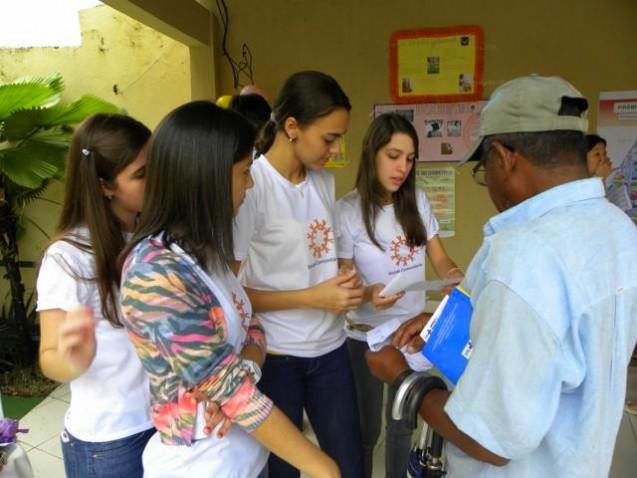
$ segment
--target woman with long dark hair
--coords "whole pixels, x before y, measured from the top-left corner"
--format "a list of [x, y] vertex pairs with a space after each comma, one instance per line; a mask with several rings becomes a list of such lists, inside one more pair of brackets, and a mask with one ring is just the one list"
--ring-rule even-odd
[[40, 362], [43, 373], [53, 380], [70, 383], [71, 398], [61, 439], [66, 474], [68, 478], [105, 477], [143, 477], [141, 455], [146, 443], [154, 431], [149, 412], [149, 386], [140, 362], [121, 322], [118, 293], [119, 277], [115, 261], [131, 235], [142, 207], [145, 179], [146, 145], [150, 135], [149, 129], [129, 116], [98, 114], [87, 119], [75, 132], [69, 151], [63, 208], [57, 229], [57, 237], [44, 253], [37, 280], [38, 304], [41, 334]]
[[[323, 450], [337, 462], [344, 476], [358, 478], [362, 475], [358, 414], [351, 369], [340, 312], [358, 307], [362, 299], [362, 289], [356, 282], [356, 272], [339, 273], [336, 254], [333, 209], [335, 199], [334, 178], [324, 167], [329, 158], [340, 152], [342, 138], [348, 128], [350, 103], [340, 86], [331, 76], [315, 71], [305, 71], [293, 75], [286, 80], [274, 104], [272, 118], [265, 126], [256, 147], [262, 154], [253, 165], [254, 188], [249, 192], [236, 220], [235, 235], [235, 259], [242, 262], [240, 276], [266, 333], [268, 353], [259, 387], [283, 410], [296, 426], [300, 428], [305, 410]], [[272, 455], [269, 464], [270, 476], [279, 478], [298, 477], [298, 471]]]
[[[337, 202], [336, 213], [339, 231], [338, 250], [339, 261], [342, 267], [357, 269], [365, 286], [365, 303], [356, 310], [347, 314], [346, 329], [357, 390], [366, 478], [371, 477], [374, 447], [379, 436], [382, 418], [383, 383], [372, 375], [366, 366], [365, 353], [368, 349], [366, 332], [395, 318], [398, 325], [424, 312], [425, 297], [423, 292], [413, 291], [381, 298], [380, 293], [386, 284], [398, 273], [422, 280], [425, 276], [425, 254], [430, 260], [438, 277], [461, 280], [463, 273], [448, 256], [438, 235], [439, 227], [426, 196], [415, 184], [415, 163], [418, 151], [418, 137], [413, 125], [405, 118], [397, 114], [383, 114], [376, 118], [369, 127], [365, 136], [355, 189]], [[411, 430], [402, 423], [391, 418], [391, 409], [395, 390], [390, 388], [386, 408], [386, 477], [400, 477], [406, 468], [411, 442]]]
[[[121, 294], [123, 320], [150, 380], [153, 420], [158, 432], [148, 443], [143, 458], [145, 478], [168, 477], [255, 478], [265, 467], [269, 449], [313, 477], [340, 477], [335, 463], [306, 439], [256, 386], [265, 355], [264, 334], [245, 292], [229, 267], [233, 254], [232, 220], [252, 182], [250, 172], [255, 131], [248, 121], [236, 113], [222, 109], [209, 102], [199, 101], [186, 104], [169, 113], [153, 134], [148, 159], [146, 198], [136, 234], [124, 254]], [[216, 404], [232, 425], [222, 438], [218, 435], [223, 423], [209, 431], [204, 408], [211, 403]]]

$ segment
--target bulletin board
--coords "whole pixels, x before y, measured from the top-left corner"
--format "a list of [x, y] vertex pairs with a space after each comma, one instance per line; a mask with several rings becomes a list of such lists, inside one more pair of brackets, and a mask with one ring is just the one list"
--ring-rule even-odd
[[486, 105], [486, 101], [476, 101], [472, 102], [409, 104], [379, 104], [374, 106], [374, 115], [377, 116], [384, 113], [397, 113], [408, 119], [413, 125], [418, 135], [419, 141], [418, 162], [454, 162], [461, 161], [470, 149], [476, 136], [481, 109]]
[[475, 101], [482, 99], [483, 89], [482, 79], [484, 62], [484, 35], [481, 27], [473, 25], [442, 28], [435, 28], [397, 31], [390, 37], [390, 93], [396, 103]]

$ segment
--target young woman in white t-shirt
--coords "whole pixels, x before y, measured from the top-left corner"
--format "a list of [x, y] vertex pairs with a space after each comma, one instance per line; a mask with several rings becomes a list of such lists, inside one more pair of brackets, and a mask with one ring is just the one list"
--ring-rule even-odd
[[[263, 153], [252, 165], [254, 184], [236, 218], [234, 240], [235, 259], [242, 262], [239, 275], [266, 333], [268, 352], [259, 387], [300, 428], [305, 410], [323, 450], [337, 462], [343, 476], [357, 478], [362, 477], [362, 464], [357, 406], [350, 361], [346, 347], [342, 321], [338, 313], [356, 308], [361, 304], [363, 291], [354, 272], [339, 274], [336, 251], [333, 211], [334, 199], [334, 178], [323, 169], [328, 159], [340, 151], [342, 137], [348, 129], [350, 105], [348, 98], [334, 79], [320, 72], [304, 71], [293, 75], [287, 79], [274, 105], [271, 119], [265, 127], [256, 148]], [[299, 471], [272, 455], [268, 467], [270, 476], [278, 478], [299, 477]]]
[[44, 252], [37, 280], [37, 287], [41, 337], [39, 357], [43, 373], [55, 381], [70, 383], [71, 398], [61, 438], [66, 475], [70, 478], [103, 477], [143, 477], [141, 454], [154, 429], [150, 417], [148, 381], [120, 319], [116, 261], [134, 227], [144, 196], [146, 145], [151, 133], [143, 124], [127, 116], [98, 114], [87, 119], [75, 132], [69, 151], [63, 208], [57, 229], [57, 238]]
[[[346, 329], [357, 390], [366, 478], [372, 477], [373, 450], [379, 435], [382, 419], [383, 383], [371, 375], [366, 365], [365, 353], [368, 349], [366, 333], [375, 327], [392, 320], [398, 325], [422, 313], [425, 306], [425, 293], [414, 291], [383, 297], [379, 295], [385, 285], [398, 273], [410, 275], [419, 281], [425, 278], [425, 255], [429, 258], [437, 275], [442, 278], [463, 278], [462, 272], [448, 256], [438, 235], [439, 227], [425, 194], [415, 186], [415, 165], [418, 149], [418, 138], [415, 129], [407, 119], [397, 114], [383, 114], [373, 121], [365, 136], [355, 189], [337, 202], [338, 254], [340, 265], [345, 268], [356, 267], [365, 286], [365, 302], [360, 308], [347, 314]], [[411, 440], [411, 430], [401, 423], [391, 419], [391, 408], [395, 391], [390, 389], [387, 401], [386, 414], [387, 427], [385, 460], [387, 477], [401, 477], [407, 464]]]
[[[259, 370], [265, 356], [264, 334], [244, 290], [228, 266], [233, 254], [232, 220], [252, 182], [250, 174], [255, 129], [237, 113], [221, 109], [209, 101], [195, 101], [181, 106], [167, 115], [154, 132], [148, 154], [146, 198], [136, 233], [122, 256], [127, 255], [123, 268], [121, 290], [122, 320], [150, 379], [152, 415], [157, 431], [146, 447], [143, 456], [145, 478], [256, 478], [266, 466], [268, 448], [315, 478], [340, 478], [336, 464], [300, 433], [271, 400], [257, 389]], [[209, 432], [203, 407], [205, 402], [217, 403], [231, 425], [225, 436]]]

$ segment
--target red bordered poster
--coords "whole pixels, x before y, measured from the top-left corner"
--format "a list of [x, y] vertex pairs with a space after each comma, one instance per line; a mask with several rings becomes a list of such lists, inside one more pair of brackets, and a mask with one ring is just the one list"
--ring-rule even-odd
[[482, 99], [483, 89], [482, 79], [484, 62], [484, 35], [480, 26], [459, 26], [455, 27], [395, 31], [390, 40], [390, 85], [391, 95], [395, 102], [400, 103], [473, 101]]

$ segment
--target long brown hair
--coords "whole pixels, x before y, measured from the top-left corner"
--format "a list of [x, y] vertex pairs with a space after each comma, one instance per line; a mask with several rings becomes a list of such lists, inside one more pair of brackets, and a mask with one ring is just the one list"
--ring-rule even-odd
[[[364, 137], [362, 153], [356, 180], [356, 188], [361, 198], [362, 216], [367, 233], [371, 241], [382, 251], [382, 248], [375, 236], [375, 226], [376, 218], [382, 206], [386, 193], [377, 178], [376, 157], [380, 149], [389, 143], [393, 135], [397, 133], [407, 134], [412, 140], [417, 154], [419, 147], [418, 137], [414, 127], [405, 117], [395, 113], [387, 113], [376, 117], [370, 125]], [[417, 206], [415, 179], [415, 167], [412, 167], [406, 179], [399, 189], [392, 196], [396, 218], [405, 233], [407, 244], [413, 247], [426, 245], [426, 230]]]
[[[64, 202], [57, 229], [57, 240], [63, 240], [93, 255], [95, 264], [95, 277], [81, 277], [74, 272], [75, 279], [95, 282], [99, 291], [102, 315], [115, 327], [121, 327], [117, 311], [119, 302], [114, 290], [119, 286], [119, 278], [116, 261], [125, 244], [120, 222], [113, 212], [103, 192], [102, 185], [113, 187], [116, 176], [131, 163], [135, 160], [150, 137], [151, 132], [145, 125], [128, 116], [109, 114], [96, 114], [85, 120], [75, 132], [70, 146], [67, 167]], [[89, 229], [89, 238], [76, 234], [72, 230], [83, 226]]]

